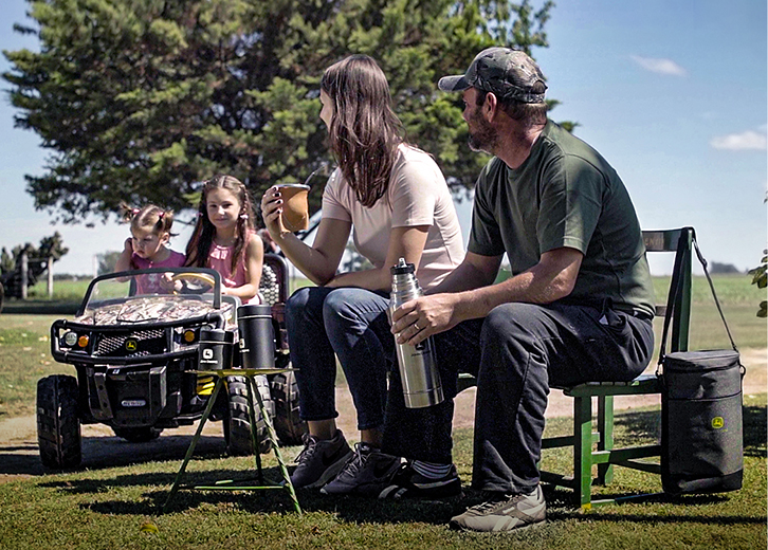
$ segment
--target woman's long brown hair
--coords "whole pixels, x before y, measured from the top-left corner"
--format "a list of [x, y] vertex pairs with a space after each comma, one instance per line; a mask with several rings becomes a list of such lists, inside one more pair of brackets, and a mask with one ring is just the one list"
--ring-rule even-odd
[[332, 100], [333, 110], [329, 134], [331, 149], [346, 181], [355, 192], [358, 200], [366, 207], [372, 207], [388, 190], [390, 174], [396, 158], [398, 146], [404, 141], [402, 124], [391, 108], [391, 97], [387, 80], [381, 69], [371, 57], [364, 55], [352, 55], [330, 66], [325, 72], [321, 81], [321, 88]]
[[208, 259], [210, 251], [216, 232], [215, 227], [207, 216], [207, 195], [211, 190], [219, 188], [227, 189], [236, 196], [240, 204], [240, 215], [237, 222], [236, 237], [231, 262], [231, 275], [235, 274], [238, 263], [243, 255], [247, 241], [248, 233], [254, 231], [254, 216], [252, 202], [245, 186], [236, 178], [226, 175], [218, 175], [204, 183], [198, 209], [198, 220], [194, 232], [187, 245], [185, 266], [208, 267]]

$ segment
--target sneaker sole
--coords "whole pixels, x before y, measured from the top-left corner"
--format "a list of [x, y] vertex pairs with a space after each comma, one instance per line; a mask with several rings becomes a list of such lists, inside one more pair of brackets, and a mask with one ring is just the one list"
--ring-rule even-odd
[[[378, 488], [381, 486], [381, 482], [371, 482], [371, 483], [356, 486], [347, 491], [327, 491], [327, 487], [323, 487], [320, 491], [322, 494], [331, 495], [352, 495], [368, 497], [376, 497]], [[400, 463], [394, 463], [390, 471], [381, 478], [383, 479], [389, 479], [397, 472], [400, 467]]]
[[344, 467], [346, 463], [353, 454], [351, 448], [348, 453], [332, 464], [325, 470], [318, 480], [310, 484], [304, 485], [300, 487], [296, 489], [314, 489], [322, 487], [338, 475]]
[[450, 528], [454, 530], [466, 533], [470, 533], [484, 535], [496, 535], [520, 532], [543, 527], [546, 523], [546, 519], [542, 520], [511, 529], [494, 531], [487, 531], [477, 530], [462, 526], [456, 523], [450, 522]]

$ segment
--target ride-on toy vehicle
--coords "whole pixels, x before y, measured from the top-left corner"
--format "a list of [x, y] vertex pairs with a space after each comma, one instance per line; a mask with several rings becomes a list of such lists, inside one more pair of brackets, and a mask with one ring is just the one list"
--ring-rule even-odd
[[[156, 268], [110, 274], [93, 279], [74, 320], [56, 320], [51, 327], [51, 352], [56, 361], [73, 365], [77, 376], [51, 375], [37, 382], [37, 429], [41, 461], [46, 468], [57, 470], [78, 467], [82, 458], [80, 424], [102, 423], [110, 426], [116, 435], [132, 442], [145, 442], [157, 438], [164, 429], [192, 424], [202, 416], [214, 385], [213, 377], [202, 377], [194, 371], [210, 369], [205, 360], [222, 344], [230, 348], [224, 368], [237, 367], [259, 355], [262, 367], [286, 367], [289, 360], [282, 311], [288, 292], [287, 270], [284, 258], [266, 254], [261, 289], [266, 306], [241, 306], [239, 298], [221, 295], [221, 279], [217, 271], [201, 268]], [[257, 386], [280, 440], [286, 444], [299, 444], [307, 426], [298, 419], [298, 392], [292, 372], [257, 377]], [[226, 377], [225, 391], [219, 392], [209, 419], [221, 421], [229, 455], [251, 454], [252, 449], [245, 377]], [[263, 418], [256, 406], [259, 452], [269, 452], [270, 446]], [[140, 294], [136, 289], [147, 288], [148, 280], [161, 281], [162, 293]], [[259, 317], [260, 331], [248, 330], [247, 319]]]

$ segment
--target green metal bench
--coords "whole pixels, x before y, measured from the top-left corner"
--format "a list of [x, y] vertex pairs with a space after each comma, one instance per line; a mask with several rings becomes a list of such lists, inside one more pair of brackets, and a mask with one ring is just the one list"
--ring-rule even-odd
[[[660, 389], [657, 376], [644, 374], [629, 382], [590, 382], [570, 387], [561, 387], [565, 396], [573, 397], [573, 433], [569, 436], [546, 438], [542, 441], [542, 449], [573, 447], [573, 475], [542, 471], [541, 481], [573, 489], [575, 505], [584, 509], [638, 497], [634, 495], [592, 500], [591, 485], [607, 485], [612, 481], [614, 465], [659, 474], [661, 465], [643, 459], [660, 456], [660, 445], [656, 444], [619, 448], [614, 448], [614, 421], [613, 408], [615, 396], [633, 396], [647, 394], [659, 394]], [[680, 272], [680, 281], [677, 293], [673, 300], [671, 347], [672, 351], [684, 351], [688, 349], [691, 301], [692, 228], [652, 231], [643, 231], [643, 239], [648, 253], [664, 252], [676, 253], [682, 256], [675, 263]], [[475, 385], [476, 379], [467, 373], [459, 376], [459, 391]], [[657, 305], [656, 317], [663, 317], [666, 313], [666, 300], [663, 305]], [[596, 419], [593, 423], [593, 397], [597, 403]], [[593, 478], [593, 466], [596, 466], [596, 477]]]

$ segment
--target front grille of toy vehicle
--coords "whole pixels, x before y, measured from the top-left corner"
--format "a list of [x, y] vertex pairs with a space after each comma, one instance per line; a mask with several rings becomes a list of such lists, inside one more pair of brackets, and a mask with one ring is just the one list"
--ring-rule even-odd
[[[113, 332], [97, 335], [97, 340], [93, 349], [93, 356], [110, 357], [139, 357], [148, 355], [161, 354], [167, 351], [167, 340], [164, 329], [149, 329], [143, 330], [120, 332]], [[130, 340], [136, 343], [128, 345]]]

